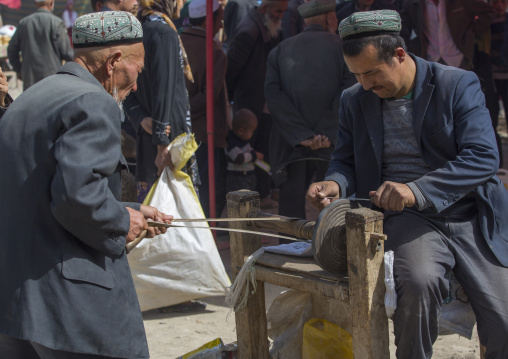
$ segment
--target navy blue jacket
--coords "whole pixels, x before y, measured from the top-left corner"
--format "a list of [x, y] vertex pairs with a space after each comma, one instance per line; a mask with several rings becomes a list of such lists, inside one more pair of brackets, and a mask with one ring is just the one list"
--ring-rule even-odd
[[[414, 182], [432, 204], [433, 208], [437, 214], [448, 208], [468, 194], [473, 194], [476, 201], [482, 233], [496, 256], [504, 266], [508, 266], [508, 192], [496, 175], [499, 161], [495, 136], [478, 78], [474, 73], [430, 62], [414, 56], [416, 64], [416, 78], [413, 93], [413, 127], [424, 161], [433, 170]], [[376, 190], [381, 184], [381, 175], [383, 159], [383, 127], [381, 99], [371, 91], [366, 91], [358, 84], [344, 91], [341, 99], [338, 137], [326, 179], [339, 183], [341, 196], [350, 196], [355, 193], [359, 197], [368, 197], [369, 191]]]

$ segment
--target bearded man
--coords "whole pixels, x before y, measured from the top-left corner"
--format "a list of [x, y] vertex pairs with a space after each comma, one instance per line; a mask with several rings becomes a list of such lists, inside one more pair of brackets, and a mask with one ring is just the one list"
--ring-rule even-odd
[[[267, 58], [269, 53], [280, 41], [280, 34], [282, 18], [288, 6], [288, 1], [276, 0], [263, 0], [259, 8], [251, 9], [248, 15], [240, 23], [230, 44], [228, 52], [228, 65], [226, 77], [229, 98], [233, 103], [234, 112], [244, 108], [251, 110], [258, 117], [258, 127], [251, 142], [254, 148], [264, 155], [265, 160], [268, 160], [269, 136], [271, 129], [271, 120], [264, 96], [264, 88]], [[257, 168], [257, 179], [258, 185], [256, 189], [262, 198], [262, 207], [272, 207], [268, 197], [270, 193], [271, 181], [270, 176]]]
[[[120, 170], [126, 166], [120, 147], [120, 127], [122, 113], [118, 105], [130, 92], [136, 90], [136, 80], [144, 65], [144, 54], [141, 24], [131, 13], [111, 11], [80, 16], [73, 27], [74, 59], [62, 67], [57, 73], [35, 84], [10, 105], [0, 123], [0, 195], [4, 204], [0, 212], [3, 221], [0, 237], [0, 308], [0, 357], [18, 359], [47, 358], [149, 358], [143, 322], [126, 255], [125, 246], [148, 228], [146, 218], [169, 223], [172, 217], [161, 213], [153, 207], [120, 202]], [[162, 231], [149, 229], [148, 236], [152, 237]]]

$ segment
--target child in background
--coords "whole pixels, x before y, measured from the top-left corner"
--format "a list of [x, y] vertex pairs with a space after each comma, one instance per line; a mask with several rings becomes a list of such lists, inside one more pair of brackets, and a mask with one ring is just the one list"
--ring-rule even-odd
[[240, 109], [233, 115], [232, 125], [233, 129], [229, 131], [228, 135], [226, 139], [227, 145], [226, 152], [227, 162], [227, 171], [226, 188], [227, 192], [243, 189], [254, 190], [256, 186], [255, 163], [255, 159], [263, 160], [263, 154], [255, 151], [251, 146], [249, 141], [257, 127], [257, 118], [253, 112], [247, 109]]

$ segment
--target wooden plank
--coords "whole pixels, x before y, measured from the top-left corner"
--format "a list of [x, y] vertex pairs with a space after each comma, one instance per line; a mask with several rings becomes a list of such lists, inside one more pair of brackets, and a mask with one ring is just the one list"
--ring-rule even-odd
[[349, 300], [348, 285], [347, 281], [332, 281], [324, 279], [315, 278], [304, 274], [296, 273], [290, 273], [270, 268], [266, 268], [257, 263], [256, 266], [256, 279], [263, 282], [273, 284], [284, 287], [298, 290], [304, 292], [323, 296], [324, 297], [340, 300], [349, 304]]
[[[248, 298], [246, 306], [235, 314], [236, 327], [237, 333], [238, 357], [241, 359], [265, 359], [269, 357], [267, 328], [264, 287], [263, 281], [257, 281], [257, 288], [255, 293], [251, 294]], [[250, 255], [261, 247], [261, 237], [257, 234], [230, 232], [230, 246], [233, 275], [235, 279], [244, 264], [244, 258]], [[228, 215], [231, 218], [245, 218], [250, 212], [259, 212], [259, 196], [256, 192], [248, 191], [239, 191], [227, 193]], [[249, 229], [247, 222], [231, 222], [229, 227], [239, 229]]]
[[388, 321], [384, 305], [385, 286], [384, 281], [384, 242], [378, 238], [371, 239], [369, 233], [382, 233], [383, 217], [381, 213], [365, 208], [361, 208], [346, 212], [347, 253], [349, 280], [349, 287], [353, 342], [354, 357], [365, 359], [389, 359], [389, 344]]
[[266, 252], [257, 261], [257, 263], [270, 268], [287, 270], [291, 272], [304, 273], [314, 277], [327, 279], [332, 281], [347, 280], [347, 276], [341, 276], [335, 275], [323, 270], [319, 265], [317, 265], [312, 257], [300, 257], [283, 255]]

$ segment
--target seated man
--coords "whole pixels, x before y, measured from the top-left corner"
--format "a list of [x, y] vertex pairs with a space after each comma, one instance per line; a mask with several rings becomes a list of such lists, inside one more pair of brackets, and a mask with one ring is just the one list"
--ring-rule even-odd
[[431, 358], [433, 344], [437, 338], [440, 308], [448, 294], [447, 272], [453, 271], [466, 293], [476, 315], [480, 342], [487, 347], [486, 358], [508, 358], [508, 243], [508, 193], [496, 175], [499, 161], [494, 133], [478, 79], [474, 73], [426, 61], [406, 52], [404, 42], [399, 35], [401, 24], [399, 15], [391, 9], [353, 14], [339, 25], [345, 63], [360, 83], [344, 91], [340, 106], [338, 140], [324, 181], [310, 185], [307, 196], [313, 205], [321, 207], [331, 203], [327, 196], [348, 197], [354, 194], [358, 197], [372, 197], [376, 206], [385, 212], [384, 230], [388, 237], [385, 249], [394, 251], [394, 275], [398, 299], [397, 308], [393, 317], [397, 358]]

